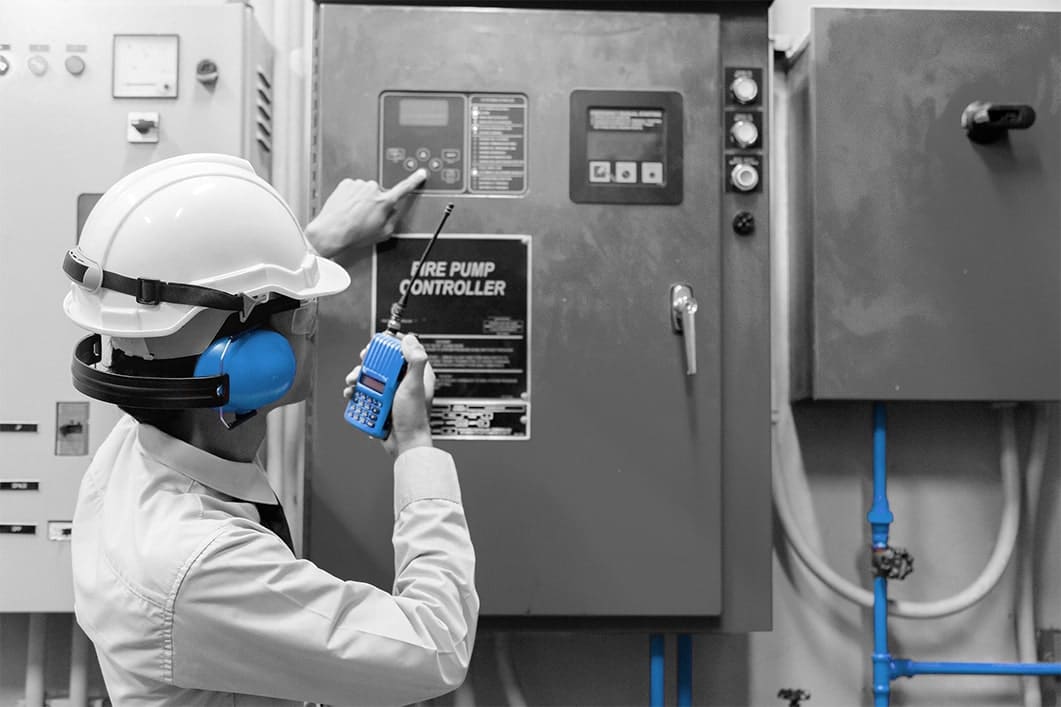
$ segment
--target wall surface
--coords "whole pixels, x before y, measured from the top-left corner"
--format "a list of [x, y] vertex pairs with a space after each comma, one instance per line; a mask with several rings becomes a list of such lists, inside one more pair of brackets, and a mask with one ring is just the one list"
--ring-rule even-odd
[[[894, 543], [915, 554], [915, 573], [903, 583], [893, 583], [893, 595], [914, 599], [940, 598], [964, 586], [981, 570], [994, 542], [1000, 515], [999, 454], [999, 410], [989, 404], [895, 404], [889, 406], [889, 464]], [[851, 707], [870, 704], [870, 613], [836, 598], [789, 553], [778, 523], [774, 571], [774, 630], [750, 635], [699, 635], [694, 640], [694, 704], [715, 707], [786, 705], [776, 695], [782, 688], [801, 688], [811, 693], [807, 707]], [[803, 532], [818, 541], [831, 567], [848, 579], [868, 587], [865, 516], [870, 498], [870, 403], [776, 404], [775, 464], [782, 465]], [[514, 705], [501, 677], [511, 657], [515, 681], [529, 705], [647, 705], [649, 637], [643, 634], [571, 633], [484, 634], [479, 638], [467, 687], [433, 703], [441, 705]], [[921, 660], [1014, 660], [1012, 566], [996, 589], [982, 603], [954, 617], [928, 622], [892, 620], [893, 653]], [[1055, 426], [1040, 503], [1039, 627], [1061, 629], [1061, 489], [1058, 482], [1058, 431]], [[921, 677], [896, 683], [893, 705], [985, 707], [1020, 704], [1018, 679]], [[774, 254], [775, 401], [786, 401], [787, 360], [785, 256], [787, 194], [775, 188]], [[26, 616], [0, 616], [0, 705], [16, 705], [25, 667]], [[47, 681], [51, 694], [65, 694], [69, 616], [58, 615], [49, 621]], [[772, 10], [774, 36], [794, 38], [807, 34], [810, 2], [776, 1]], [[1056, 9], [1057, 1], [1007, 3], [993, 2], [904, 3], [921, 7], [995, 9]], [[1022, 461], [1027, 458], [1030, 409], [1018, 409]], [[774, 116], [775, 146], [786, 140], [784, 115]], [[780, 156], [775, 160], [773, 185], [781, 185], [785, 166]], [[668, 674], [668, 703], [674, 703], [674, 677]], [[667, 643], [669, 667], [674, 665], [674, 638]], [[785, 88], [775, 84], [775, 98]], [[90, 683], [99, 690], [98, 674]]]

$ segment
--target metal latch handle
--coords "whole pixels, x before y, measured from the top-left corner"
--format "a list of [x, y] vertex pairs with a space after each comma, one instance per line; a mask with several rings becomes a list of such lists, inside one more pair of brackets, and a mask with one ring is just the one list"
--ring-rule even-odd
[[976, 100], [964, 109], [961, 116], [961, 125], [970, 140], [980, 143], [994, 142], [1005, 136], [1008, 130], [1030, 128], [1034, 123], [1037, 115], [1031, 105], [1007, 104], [998, 104]]
[[686, 375], [695, 375], [697, 370], [695, 315], [698, 309], [698, 304], [689, 285], [685, 283], [674, 283], [670, 289], [671, 311], [671, 321], [674, 332], [683, 335], [686, 363]]

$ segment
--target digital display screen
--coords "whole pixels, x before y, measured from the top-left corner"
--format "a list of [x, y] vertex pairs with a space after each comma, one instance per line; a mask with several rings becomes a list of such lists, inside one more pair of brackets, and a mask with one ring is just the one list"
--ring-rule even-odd
[[360, 383], [366, 387], [381, 394], [384, 392], [385, 387], [385, 383], [366, 374], [362, 371], [360, 378]]
[[587, 152], [587, 159], [598, 160], [663, 161], [664, 155], [662, 135], [660, 133], [640, 132], [589, 131], [586, 136]]
[[587, 160], [665, 161], [665, 112], [658, 108], [589, 108], [586, 140]]
[[398, 121], [400, 126], [409, 127], [443, 127], [449, 124], [449, 102], [443, 99], [413, 98], [402, 98], [399, 102]]

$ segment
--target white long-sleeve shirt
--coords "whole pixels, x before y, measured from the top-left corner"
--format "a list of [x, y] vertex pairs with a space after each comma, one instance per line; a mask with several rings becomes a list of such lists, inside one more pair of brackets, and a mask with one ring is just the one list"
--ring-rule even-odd
[[277, 502], [260, 465], [224, 460], [126, 416], [103, 443], [81, 483], [72, 536], [75, 614], [95, 646], [110, 698], [116, 706], [279, 705], [306, 701], [342, 705], [407, 704], [449, 692], [464, 680], [473, 646], [478, 610], [474, 581], [474, 558], [452, 457], [439, 449], [412, 449], [395, 460], [394, 533], [396, 576], [393, 594], [364, 583], [339, 579], [306, 560], [296, 558], [277, 536], [262, 526], [254, 503]]

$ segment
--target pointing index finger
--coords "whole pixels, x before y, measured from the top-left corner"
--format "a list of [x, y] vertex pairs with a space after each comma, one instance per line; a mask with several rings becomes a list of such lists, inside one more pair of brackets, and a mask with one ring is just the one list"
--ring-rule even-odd
[[400, 199], [413, 191], [426, 181], [428, 174], [426, 170], [422, 168], [417, 170], [390, 189], [383, 194], [384, 201], [391, 205], [396, 204]]

